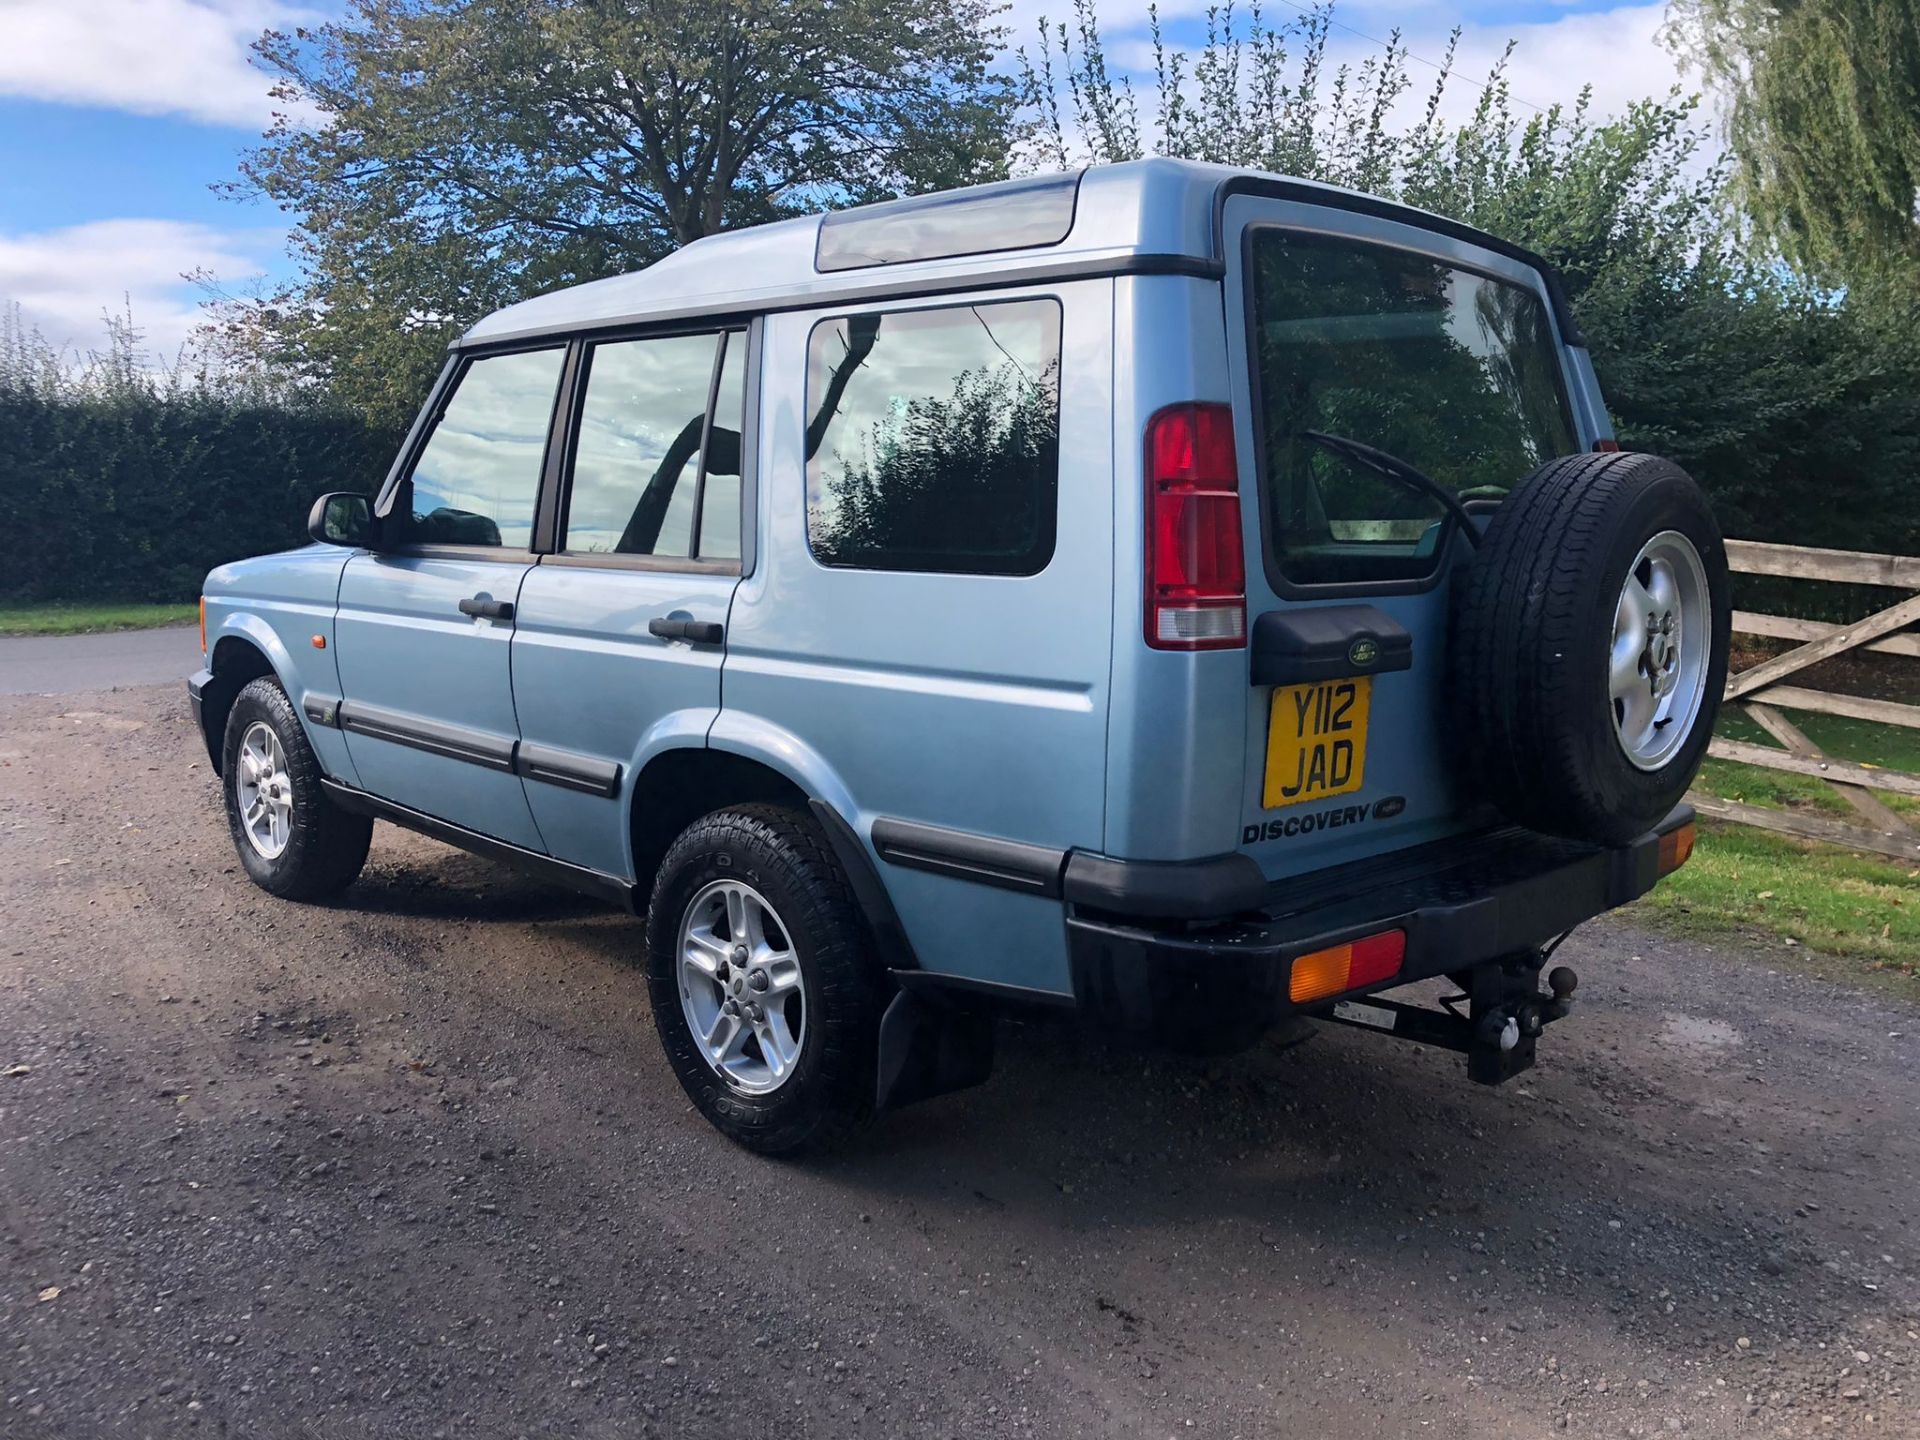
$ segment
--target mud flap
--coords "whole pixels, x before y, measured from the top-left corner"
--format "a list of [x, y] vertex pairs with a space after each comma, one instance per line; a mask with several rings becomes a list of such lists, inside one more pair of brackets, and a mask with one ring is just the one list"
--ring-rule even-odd
[[936, 1005], [903, 990], [896, 994], [882, 1018], [879, 1035], [876, 1110], [893, 1109], [982, 1083], [990, 1077], [995, 1051], [995, 1028], [992, 1016]]

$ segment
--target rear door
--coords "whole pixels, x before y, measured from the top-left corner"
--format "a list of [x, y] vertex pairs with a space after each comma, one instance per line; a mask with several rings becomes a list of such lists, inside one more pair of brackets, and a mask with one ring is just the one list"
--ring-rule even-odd
[[583, 345], [581, 394], [571, 408], [557, 546], [523, 582], [511, 662], [521, 739], [519, 762], [533, 812], [553, 856], [608, 874], [630, 876], [629, 797], [635, 772], [663, 747], [702, 743], [720, 705], [721, 670], [731, 601], [742, 568], [743, 434], [750, 347], [747, 329], [611, 338]]
[[1490, 507], [1543, 461], [1589, 445], [1570, 401], [1568, 364], [1541, 275], [1520, 261], [1408, 223], [1290, 201], [1236, 194], [1224, 208], [1229, 267], [1226, 296], [1237, 444], [1241, 456], [1248, 602], [1256, 681], [1249, 691], [1242, 842], [1276, 878], [1442, 837], [1479, 822], [1455, 778], [1446, 686], [1449, 574], [1471, 551], [1438, 499], [1385, 478], [1313, 435], [1351, 438], [1409, 462], [1474, 509]]
[[513, 762], [517, 733], [509, 659], [520, 586], [533, 564], [531, 534], [565, 351], [557, 345], [471, 359], [458, 374], [415, 460], [390, 500], [379, 553], [357, 555], [343, 568], [334, 641], [343, 699], [338, 716], [355, 769], [364, 789], [430, 815], [531, 850], [544, 848]]

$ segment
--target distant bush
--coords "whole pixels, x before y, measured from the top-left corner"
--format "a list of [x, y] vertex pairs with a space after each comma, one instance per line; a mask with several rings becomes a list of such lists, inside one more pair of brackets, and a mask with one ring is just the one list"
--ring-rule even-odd
[[226, 561], [303, 544], [305, 516], [315, 496], [333, 489], [375, 489], [399, 440], [309, 392], [209, 366], [156, 370], [145, 367], [130, 323], [114, 323], [108, 350], [76, 364], [7, 314], [0, 317], [0, 531], [8, 540], [7, 562], [0, 569], [0, 601], [90, 600], [191, 601], [208, 569]]

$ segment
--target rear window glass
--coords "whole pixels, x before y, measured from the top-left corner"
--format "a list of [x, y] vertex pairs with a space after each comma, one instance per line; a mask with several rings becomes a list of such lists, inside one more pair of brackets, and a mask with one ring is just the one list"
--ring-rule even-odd
[[1359, 441], [1408, 462], [1467, 501], [1500, 498], [1540, 463], [1576, 448], [1559, 359], [1544, 302], [1534, 290], [1399, 249], [1272, 228], [1253, 231], [1249, 272], [1267, 540], [1282, 576], [1297, 585], [1418, 579], [1434, 573], [1445, 515], [1436, 499], [1389, 481], [1305, 436], [1315, 431]]
[[823, 564], [854, 568], [1029, 576], [1045, 568], [1053, 553], [1056, 532], [1061, 309], [1051, 298], [842, 317], [821, 321], [809, 340], [807, 462], [808, 534], [813, 553]]
[[911, 198], [828, 215], [822, 221], [817, 244], [816, 269], [827, 272], [1049, 245], [1062, 241], [1072, 227], [1079, 176], [1075, 173], [1037, 177], [937, 195]]

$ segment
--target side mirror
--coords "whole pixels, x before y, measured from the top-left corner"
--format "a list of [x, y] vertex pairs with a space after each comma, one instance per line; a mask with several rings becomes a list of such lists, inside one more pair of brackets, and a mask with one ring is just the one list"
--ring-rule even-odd
[[366, 495], [352, 492], [335, 492], [318, 497], [310, 511], [307, 528], [310, 537], [318, 543], [354, 547], [368, 546], [373, 541], [375, 528], [370, 499]]

